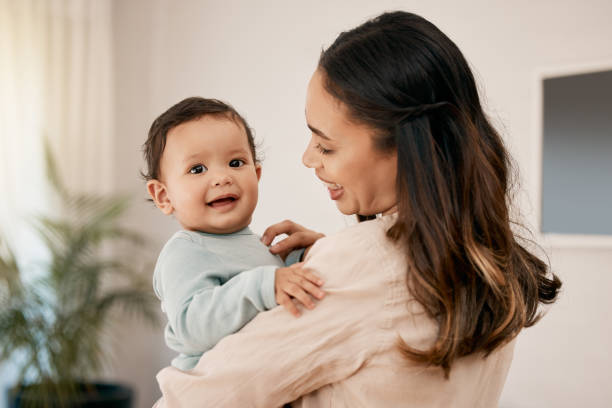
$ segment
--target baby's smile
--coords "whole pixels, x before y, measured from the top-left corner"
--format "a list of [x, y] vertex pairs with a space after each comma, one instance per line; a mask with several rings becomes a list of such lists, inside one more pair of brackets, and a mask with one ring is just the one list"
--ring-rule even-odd
[[239, 196], [235, 194], [226, 194], [219, 196], [208, 202], [206, 205], [218, 210], [229, 211], [235, 206], [236, 202], [239, 198]]

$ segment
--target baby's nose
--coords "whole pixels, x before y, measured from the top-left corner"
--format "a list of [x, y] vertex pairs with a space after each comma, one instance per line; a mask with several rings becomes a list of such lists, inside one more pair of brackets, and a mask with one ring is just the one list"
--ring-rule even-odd
[[217, 186], [231, 185], [232, 183], [232, 179], [229, 175], [225, 174], [221, 174], [223, 175], [218, 175], [213, 181], [213, 185], [219, 187]]

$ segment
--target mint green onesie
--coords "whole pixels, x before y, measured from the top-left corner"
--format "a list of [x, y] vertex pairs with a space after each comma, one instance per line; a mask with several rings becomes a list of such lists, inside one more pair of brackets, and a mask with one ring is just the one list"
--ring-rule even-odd
[[175, 233], [162, 249], [155, 268], [153, 282], [155, 292], [161, 301], [162, 310], [167, 314], [168, 321], [165, 331], [165, 339], [168, 346], [179, 354], [172, 362], [173, 366], [183, 370], [188, 370], [194, 367], [203, 353], [211, 348], [222, 338], [237, 331], [252, 319], [257, 313], [276, 307], [274, 287], [276, 269], [299, 261], [304, 249], [291, 252], [285, 263], [277, 256], [271, 254], [268, 249], [248, 227], [237, 232], [229, 234], [213, 234], [183, 230]]

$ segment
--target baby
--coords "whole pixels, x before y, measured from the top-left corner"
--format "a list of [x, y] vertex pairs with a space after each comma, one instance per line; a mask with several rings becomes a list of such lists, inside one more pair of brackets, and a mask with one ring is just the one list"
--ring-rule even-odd
[[[311, 296], [320, 300], [324, 295], [319, 277], [298, 266], [304, 249], [289, 253], [284, 263], [279, 256], [272, 255], [268, 249], [249, 228], [258, 197], [258, 184], [261, 174], [261, 165], [257, 159], [252, 133], [245, 120], [230, 106], [218, 100], [192, 97], [178, 103], [159, 116], [153, 123], [143, 148], [148, 168], [145, 176], [148, 192], [157, 207], [166, 215], [173, 214], [182, 227], [164, 246], [158, 258], [154, 273], [154, 289], [168, 318], [165, 334], [166, 345], [179, 353], [171, 365], [183, 370], [189, 370], [195, 366], [203, 352], [211, 348], [222, 338], [239, 330], [258, 313], [275, 307], [289, 296], [311, 310], [314, 306]], [[298, 312], [293, 302], [283, 302], [298, 317]]]

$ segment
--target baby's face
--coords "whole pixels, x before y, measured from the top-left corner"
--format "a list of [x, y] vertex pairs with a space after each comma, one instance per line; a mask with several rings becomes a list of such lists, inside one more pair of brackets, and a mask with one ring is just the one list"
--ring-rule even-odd
[[161, 183], [164, 185], [169, 205], [167, 211], [160, 207], [166, 214], [173, 213], [184, 229], [215, 233], [232, 233], [249, 225], [258, 197], [258, 182], [261, 172], [260, 166], [254, 162], [244, 129], [233, 121], [223, 117], [205, 116], [199, 119], [183, 123], [169, 131], [160, 165], [162, 177]]

